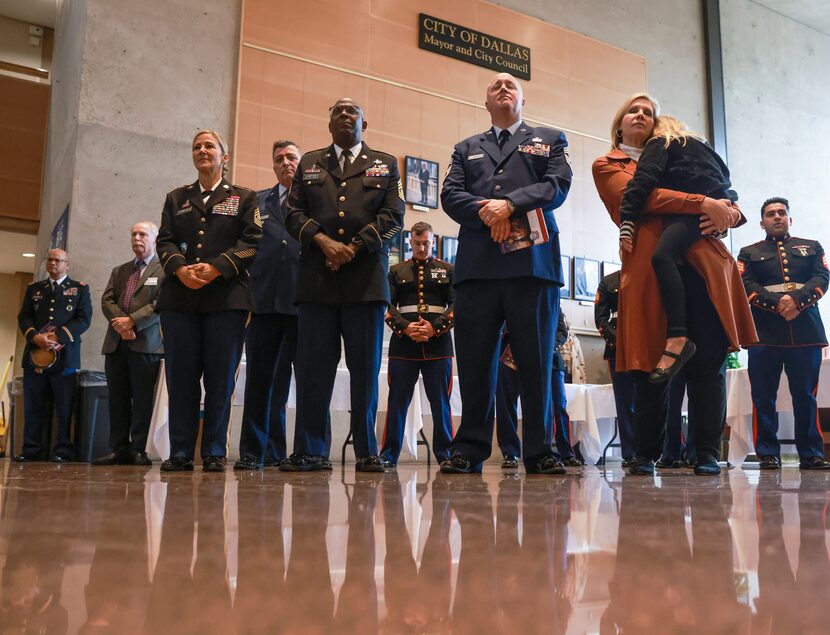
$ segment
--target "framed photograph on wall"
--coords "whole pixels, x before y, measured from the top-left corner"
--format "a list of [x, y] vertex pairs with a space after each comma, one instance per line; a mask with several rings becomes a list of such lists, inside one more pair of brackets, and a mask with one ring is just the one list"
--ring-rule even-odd
[[441, 253], [441, 259], [451, 264], [455, 264], [457, 248], [458, 246], [458, 239], [454, 237], [443, 236], [441, 239], [442, 246]]
[[564, 285], [560, 289], [560, 299], [571, 299], [571, 257], [562, 254], [561, 259], [561, 264], [564, 281]]
[[612, 273], [621, 269], [621, 264], [616, 262], [602, 261], [602, 278]]
[[600, 262], [596, 260], [578, 257], [574, 257], [573, 274], [573, 278], [574, 300], [594, 301], [600, 280]]
[[405, 156], [405, 192], [406, 202], [415, 205], [431, 208], [438, 208], [438, 163], [417, 157]]

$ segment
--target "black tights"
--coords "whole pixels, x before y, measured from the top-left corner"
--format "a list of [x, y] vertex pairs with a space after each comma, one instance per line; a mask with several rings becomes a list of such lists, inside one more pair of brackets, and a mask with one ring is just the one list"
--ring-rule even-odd
[[669, 218], [664, 228], [653, 253], [652, 264], [656, 277], [667, 321], [667, 337], [685, 337], [687, 333], [684, 284], [678, 269], [678, 261], [683, 258], [691, 245], [702, 236], [699, 227], [700, 217], [692, 215]]

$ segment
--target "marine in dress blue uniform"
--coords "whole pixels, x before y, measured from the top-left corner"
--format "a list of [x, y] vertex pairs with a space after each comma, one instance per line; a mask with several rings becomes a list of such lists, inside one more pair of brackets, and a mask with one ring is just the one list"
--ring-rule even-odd
[[[56, 440], [52, 450], [52, 461], [66, 462], [72, 459], [71, 421], [76, 382], [76, 376], [80, 363], [81, 334], [88, 329], [92, 315], [89, 287], [83, 282], [75, 281], [67, 276], [68, 256], [64, 250], [54, 249], [47, 252], [46, 267], [50, 278], [32, 283], [27, 287], [18, 317], [19, 327], [26, 341], [23, 359], [24, 381], [24, 440], [22, 453], [15, 458], [19, 461], [43, 460], [49, 441], [45, 436], [50, 430], [52, 407], [54, 402], [58, 425]], [[59, 347], [55, 363], [50, 368], [39, 368], [34, 366], [30, 354], [35, 348]]]
[[245, 345], [247, 368], [244, 405], [239, 447], [240, 458], [235, 465], [235, 469], [258, 469], [264, 464], [275, 465], [286, 458], [286, 406], [297, 342], [297, 308], [294, 302], [300, 246], [285, 226], [289, 190], [301, 155], [296, 144], [288, 140], [274, 142], [272, 149], [273, 168], [278, 180], [272, 188], [256, 193], [263, 224], [263, 236], [250, 269], [250, 289], [254, 312], [247, 328]]
[[[563, 132], [550, 128], [529, 126], [520, 119], [524, 101], [520, 85], [510, 74], [498, 74], [487, 88], [486, 103], [494, 127], [456, 144], [441, 194], [443, 210], [460, 225], [455, 275], [456, 352], [463, 407], [461, 424], [452, 444], [453, 458], [442, 466], [442, 471], [455, 474], [481, 470], [481, 463], [490, 456], [500, 337], [505, 323], [511, 335], [511, 348], [520, 373], [523, 413], [523, 458], [526, 470], [532, 473], [562, 473], [565, 467], [553, 457], [553, 411], [551, 397], [551, 372], [555, 330], [559, 311], [559, 288], [563, 283], [557, 226], [552, 212], [565, 201], [573, 175], [566, 155], [567, 142]], [[541, 208], [549, 238], [546, 242], [502, 254], [502, 244], [511, 234], [511, 223], [523, 220], [528, 212]]]
[[748, 369], [753, 405], [753, 426], [755, 450], [762, 469], [780, 469], [780, 444], [777, 438], [778, 424], [776, 400], [782, 369], [786, 372], [793, 403], [796, 446], [802, 469], [830, 469], [830, 464], [824, 458], [823, 438], [818, 424], [816, 399], [821, 361], [821, 349], [828, 344], [817, 304], [827, 291], [830, 274], [824, 250], [818, 241], [794, 237], [789, 234], [789, 204], [786, 199], [776, 197], [766, 200], [761, 209], [761, 226], [767, 233], [765, 240], [742, 248], [738, 257], [738, 264], [750, 304], [760, 343], [749, 349]]
[[361, 108], [350, 99], [342, 98], [330, 110], [329, 128], [334, 144], [308, 153], [301, 159], [290, 194], [287, 227], [301, 245], [296, 301], [300, 308], [296, 365], [297, 409], [293, 454], [279, 468], [284, 471], [316, 471], [324, 468], [330, 451], [330, 427], [328, 413], [340, 351], [341, 335], [350, 376], [351, 426], [358, 471], [382, 471], [375, 432], [384, 311], [390, 298], [388, 284], [388, 248], [400, 231], [405, 206], [396, 157], [370, 148], [361, 140], [366, 125]]
[[390, 301], [385, 320], [394, 333], [390, 340], [388, 372], [389, 396], [380, 457], [393, 467], [398, 462], [404, 434], [406, 416], [419, 375], [423, 377], [425, 391], [431, 407], [433, 422], [432, 450], [439, 463], [450, 456], [449, 449], [453, 434], [451, 407], [453, 343], [450, 331], [454, 323], [453, 310], [453, 265], [430, 256], [434, 234], [431, 227], [425, 223], [416, 223], [410, 231], [414, 257], [392, 267], [389, 272]]
[[189, 471], [193, 469], [193, 459], [199, 428], [201, 392], [200, 379], [204, 382], [204, 412], [200, 453], [205, 471], [224, 471], [227, 448], [227, 430], [236, 373], [241, 357], [246, 324], [251, 306], [248, 289], [248, 268], [256, 255], [262, 226], [256, 195], [253, 191], [230, 183], [221, 175], [229, 158], [221, 139], [213, 132], [200, 132], [194, 139], [192, 154], [200, 178], [195, 183], [172, 190], [166, 197], [157, 242], [157, 251], [166, 276], [157, 301], [164, 343], [166, 380], [169, 393], [169, 428], [171, 455], [162, 465], [162, 471]]

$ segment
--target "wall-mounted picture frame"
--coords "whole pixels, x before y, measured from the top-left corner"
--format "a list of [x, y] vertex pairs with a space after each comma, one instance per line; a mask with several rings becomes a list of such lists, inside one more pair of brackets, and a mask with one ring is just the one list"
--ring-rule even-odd
[[406, 202], [416, 206], [420, 206], [428, 208], [438, 208], [438, 176], [439, 163], [416, 157], [405, 156], [405, 194]]
[[602, 263], [602, 276], [603, 278], [608, 275], [621, 269], [621, 264], [616, 262], [604, 261]]
[[597, 260], [579, 257], [574, 257], [573, 268], [573, 288], [574, 292], [573, 296], [575, 300], [588, 301], [594, 301], [600, 280], [600, 262]]
[[560, 299], [571, 299], [571, 292], [572, 288], [571, 281], [571, 257], [566, 255], [561, 255], [561, 261], [562, 273], [564, 280], [564, 285], [560, 289]]
[[[401, 233], [402, 241], [402, 262], [412, 258], [413, 254], [412, 248], [410, 242], [411, 233], [409, 230], [405, 230]], [[434, 239], [432, 249], [432, 256], [436, 258], [438, 257], [438, 236], [434, 236]]]
[[455, 237], [443, 236], [441, 239], [441, 259], [451, 264], [455, 264], [458, 245], [458, 239]]

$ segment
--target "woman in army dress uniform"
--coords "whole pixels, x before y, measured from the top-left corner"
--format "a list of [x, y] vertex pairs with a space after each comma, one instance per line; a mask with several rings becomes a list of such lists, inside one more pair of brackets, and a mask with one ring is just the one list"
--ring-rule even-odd
[[192, 144], [192, 160], [198, 172], [198, 181], [167, 193], [157, 240], [157, 250], [166, 275], [158, 300], [165, 353], [166, 378], [169, 394], [169, 428], [171, 455], [162, 465], [162, 471], [191, 471], [199, 425], [201, 393], [200, 380], [204, 380], [204, 414], [201, 450], [204, 471], [223, 471], [225, 466], [227, 430], [236, 371], [241, 357], [246, 322], [251, 308], [247, 286], [249, 265], [253, 261], [261, 234], [261, 223], [255, 192], [229, 183], [224, 177], [229, 157], [224, 142], [216, 131], [204, 130], [196, 134]]

